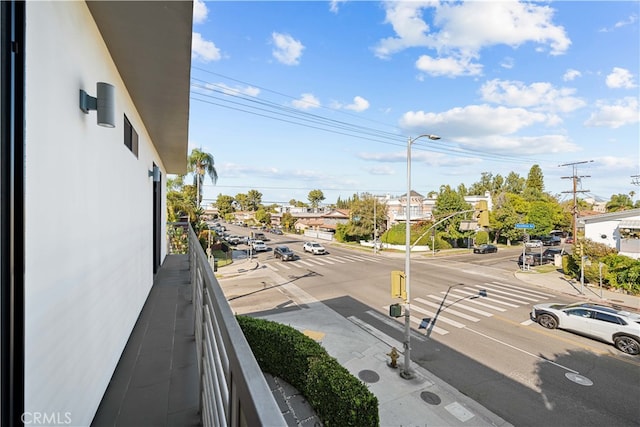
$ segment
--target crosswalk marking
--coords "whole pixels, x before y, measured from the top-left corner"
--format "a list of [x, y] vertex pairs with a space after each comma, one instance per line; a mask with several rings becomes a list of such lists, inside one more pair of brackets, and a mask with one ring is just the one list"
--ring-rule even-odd
[[[527, 304], [532, 301], [536, 301], [536, 298], [527, 298], [516, 295], [517, 298], [512, 298], [513, 295], [509, 293], [491, 286], [487, 286], [487, 284], [482, 285], [473, 285], [477, 288], [484, 289], [488, 291], [489, 298], [493, 297], [498, 298], [520, 304]], [[509, 297], [501, 295], [502, 294], [510, 295]]]
[[[393, 318], [385, 316], [374, 310], [368, 310], [364, 312], [373, 317], [379, 321], [388, 325], [395, 329], [399, 330], [403, 330], [403, 325], [399, 322]], [[420, 333], [412, 329], [410, 332], [413, 337], [418, 339], [424, 342], [425, 338], [424, 335], [420, 334]], [[388, 311], [389, 307], [387, 306], [382, 308], [386, 311]], [[397, 347], [399, 351], [401, 347]], [[447, 331], [443, 331], [447, 333]]]
[[[446, 330], [434, 325], [430, 323], [425, 329], [430, 330], [440, 335], [445, 335], [449, 333], [450, 332]], [[418, 325], [418, 326], [422, 325], [423, 321], [423, 319], [414, 317], [415, 316], [411, 316], [410, 318], [412, 323], [414, 323]]]
[[[461, 308], [486, 317], [490, 317], [494, 315], [491, 313], [471, 307], [467, 306], [468, 305], [456, 303], [456, 308]], [[428, 298], [431, 298], [442, 302], [442, 298], [436, 295], [427, 295]]]
[[313, 264], [303, 260], [296, 260], [295, 263], [300, 263], [309, 267], [313, 267], [315, 265]]
[[506, 287], [511, 289], [515, 292], [520, 293], [524, 293], [528, 295], [534, 295], [540, 299], [548, 299], [547, 294], [544, 294], [543, 292], [532, 290], [527, 289], [526, 291], [521, 289], [521, 287], [514, 285], [507, 284], [499, 282], [491, 282], [494, 284], [498, 285], [502, 287]]
[[[529, 301], [537, 301], [541, 298], [535, 295], [527, 294], [521, 290], [505, 289], [500, 285], [494, 284], [487, 284], [483, 285], [486, 289], [493, 289], [495, 292], [503, 294], [510, 295], [514, 297]], [[481, 287], [483, 286], [476, 285], [476, 287]]]
[[[474, 322], [478, 322], [480, 319], [458, 311], [450, 308], [445, 305], [442, 311], [447, 314], [451, 314], [465, 319]], [[415, 301], [420, 303], [426, 305], [439, 309], [441, 305], [419, 298], [414, 298]]]
[[520, 323], [523, 325], [526, 326], [536, 323], [530, 319], [528, 319]]
[[430, 311], [429, 311], [417, 306], [413, 305], [411, 307], [411, 313], [416, 311], [425, 315], [432, 316], [431, 321], [441, 322], [449, 324], [457, 328], [464, 328], [465, 325], [454, 320], [449, 319], [439, 314], [436, 317], [436, 314]]
[[[466, 301], [471, 303], [502, 312], [506, 311], [506, 309], [481, 302], [476, 299], [468, 299], [467, 297]], [[454, 291], [456, 292], [472, 296], [476, 296], [478, 294], [476, 293], [475, 293], [464, 291], [458, 289]], [[449, 293], [449, 294], [458, 298], [462, 296], [456, 294], [452, 292], [451, 293], [447, 292], [442, 292], [440, 293], [445, 294]]]

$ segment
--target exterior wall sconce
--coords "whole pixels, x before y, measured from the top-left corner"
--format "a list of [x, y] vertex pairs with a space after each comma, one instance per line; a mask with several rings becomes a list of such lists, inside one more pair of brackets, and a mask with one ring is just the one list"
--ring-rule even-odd
[[160, 182], [160, 170], [158, 166], [154, 165], [153, 166], [152, 170], [150, 170], [148, 171], [148, 175], [149, 177], [153, 177], [153, 182]]
[[114, 95], [114, 87], [107, 83], [99, 82], [96, 84], [97, 88], [97, 96], [93, 97], [87, 94], [84, 90], [80, 89], [79, 106], [82, 111], [87, 114], [92, 110], [97, 110], [97, 124], [104, 127], [113, 128], [115, 127]]

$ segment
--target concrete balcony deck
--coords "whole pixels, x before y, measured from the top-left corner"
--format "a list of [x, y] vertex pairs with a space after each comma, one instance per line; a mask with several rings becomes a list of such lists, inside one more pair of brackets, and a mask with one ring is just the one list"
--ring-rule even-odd
[[130, 337], [91, 425], [96, 427], [103, 426], [200, 426], [199, 399], [199, 376], [196, 355], [196, 345], [194, 337], [194, 319], [188, 255], [168, 255], [158, 273], [149, 295]]

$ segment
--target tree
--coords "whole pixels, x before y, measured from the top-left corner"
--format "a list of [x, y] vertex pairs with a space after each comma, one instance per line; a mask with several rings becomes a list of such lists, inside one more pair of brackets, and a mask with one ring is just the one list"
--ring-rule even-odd
[[[465, 201], [463, 196], [456, 191], [452, 190], [449, 185], [441, 186], [439, 195], [434, 206], [433, 213], [436, 220], [443, 218], [454, 213], [472, 209], [471, 205]], [[441, 226], [445, 231], [445, 235], [450, 239], [454, 240], [463, 237], [472, 235], [468, 232], [461, 232], [459, 229], [462, 216], [458, 215], [451, 218], [443, 222]]]
[[227, 214], [232, 214], [235, 210], [233, 205], [234, 203], [234, 198], [227, 195], [219, 194], [215, 203], [218, 210], [218, 215], [221, 217], [226, 218]]
[[271, 214], [261, 207], [255, 211], [254, 218], [255, 216], [256, 221], [264, 225], [267, 225], [271, 223]]
[[239, 206], [239, 210], [241, 211], [248, 210], [249, 202], [247, 194], [242, 193], [238, 193], [237, 195], [236, 193], [235, 200], [236, 202]]
[[521, 238], [523, 234], [522, 230], [514, 228], [516, 224], [524, 221], [525, 216], [529, 210], [529, 204], [522, 196], [511, 193], [504, 193], [497, 197], [494, 206], [494, 210], [490, 215], [490, 227], [495, 231], [494, 242], [495, 244], [502, 238], [506, 239], [507, 245], [511, 245], [511, 241]]
[[544, 179], [542, 171], [538, 164], [534, 164], [531, 168], [527, 177], [524, 190], [525, 196], [528, 200], [535, 200], [539, 199], [542, 195], [544, 190]]
[[521, 177], [515, 172], [510, 172], [506, 179], [503, 187], [504, 191], [509, 193], [520, 194], [524, 191], [525, 183], [525, 179]]
[[607, 212], [614, 212], [627, 210], [633, 208], [634, 206], [632, 199], [626, 194], [615, 194], [617, 195], [612, 195], [610, 200], [605, 207]]
[[246, 203], [247, 201], [247, 206], [246, 208], [251, 211], [255, 211], [259, 209], [261, 207], [262, 201], [262, 194], [257, 190], [253, 190], [253, 189], [248, 191], [247, 196]]
[[197, 189], [197, 204], [199, 205], [202, 199], [202, 187], [205, 174], [209, 176], [213, 184], [217, 183], [218, 176], [214, 164], [214, 159], [212, 155], [196, 148], [191, 151], [188, 160], [187, 169], [189, 173], [193, 173], [194, 179], [194, 185]]
[[322, 191], [318, 189], [314, 190], [311, 190], [308, 195], [308, 199], [311, 204], [312, 208], [317, 208], [322, 201], [326, 199]]
[[290, 230], [293, 228], [296, 221], [292, 214], [288, 212], [287, 212], [282, 215], [281, 222], [282, 225], [285, 229]]

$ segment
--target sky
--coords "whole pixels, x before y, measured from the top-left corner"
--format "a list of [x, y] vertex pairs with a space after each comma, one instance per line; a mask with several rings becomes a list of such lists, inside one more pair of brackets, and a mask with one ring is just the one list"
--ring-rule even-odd
[[[471, 187], [485, 173], [506, 177], [512, 171], [525, 178], [534, 164], [543, 169], [545, 190], [564, 200], [572, 200], [572, 176], [578, 176], [578, 197], [608, 201], [613, 194], [640, 193], [640, 1], [569, 1], [523, 2], [512, 0], [451, 2], [429, 1], [194, 1], [189, 146], [213, 154], [218, 179], [215, 185], [207, 178], [203, 195], [206, 203], [214, 202], [220, 194], [232, 196], [258, 189], [264, 204], [287, 204], [292, 199], [307, 202], [310, 190], [322, 190], [327, 205], [363, 193], [398, 196], [407, 192], [407, 150], [411, 155], [411, 189], [425, 195], [443, 185]], [[426, 135], [438, 135], [440, 140], [430, 140]]]

